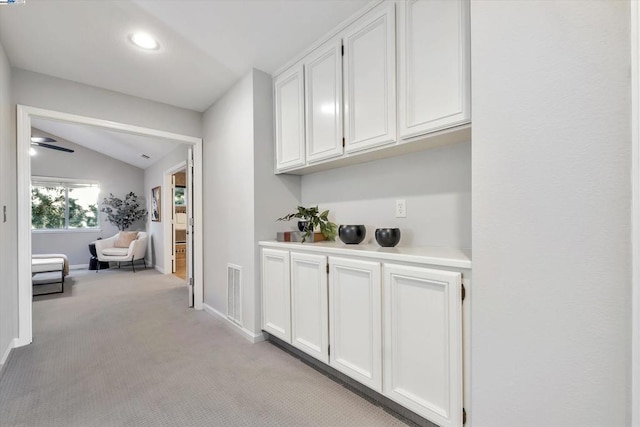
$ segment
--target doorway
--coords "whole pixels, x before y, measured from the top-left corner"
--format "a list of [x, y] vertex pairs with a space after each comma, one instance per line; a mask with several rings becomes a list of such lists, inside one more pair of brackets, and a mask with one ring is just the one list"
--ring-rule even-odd
[[189, 290], [193, 295], [193, 306], [200, 311], [203, 307], [202, 244], [202, 139], [158, 130], [44, 109], [17, 105], [17, 155], [18, 225], [18, 335], [15, 347], [26, 345], [32, 342], [32, 303], [31, 258], [32, 249], [31, 234], [31, 163], [30, 155], [32, 120], [36, 118], [97, 127], [102, 129], [172, 141], [188, 145], [191, 159], [190, 166], [193, 171], [193, 187], [189, 223], [192, 233], [193, 248], [191, 254], [194, 260], [190, 278], [192, 285]]
[[189, 198], [188, 194], [186, 178], [186, 168], [171, 175], [172, 185], [173, 214], [172, 215], [173, 219], [172, 223], [173, 253], [172, 271], [174, 275], [184, 280], [187, 280], [187, 264], [189, 257], [187, 243], [187, 207]]

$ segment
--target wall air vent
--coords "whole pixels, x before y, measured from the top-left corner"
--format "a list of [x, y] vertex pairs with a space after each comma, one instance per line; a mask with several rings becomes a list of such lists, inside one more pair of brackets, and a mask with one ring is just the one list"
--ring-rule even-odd
[[150, 157], [148, 155], [144, 154], [142, 154], [141, 157], [145, 159], [150, 159]]
[[241, 280], [241, 276], [242, 268], [239, 266], [231, 264], [227, 264], [227, 277], [228, 275], [227, 284], [227, 318], [238, 325], [242, 327], [242, 303]]

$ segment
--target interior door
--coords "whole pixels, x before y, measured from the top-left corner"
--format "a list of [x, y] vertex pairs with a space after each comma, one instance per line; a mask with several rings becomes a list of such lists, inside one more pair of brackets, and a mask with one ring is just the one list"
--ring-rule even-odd
[[186, 256], [187, 272], [188, 298], [188, 306], [193, 308], [194, 304], [194, 238], [193, 231], [194, 227], [193, 210], [194, 203], [193, 178], [194, 163], [193, 160], [193, 149], [189, 147], [188, 152], [187, 165], [185, 173], [186, 177], [186, 195], [187, 215], [186, 234], [187, 252]]
[[175, 191], [176, 185], [175, 178], [175, 174], [172, 174], [171, 179], [171, 215], [171, 249], [172, 269], [172, 273], [176, 272], [176, 243], [176, 226], [175, 228], [176, 221], [175, 208], [174, 204], [175, 198]]

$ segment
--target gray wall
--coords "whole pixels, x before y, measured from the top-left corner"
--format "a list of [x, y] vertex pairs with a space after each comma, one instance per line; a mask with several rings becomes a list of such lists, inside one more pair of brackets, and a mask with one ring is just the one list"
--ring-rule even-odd
[[301, 199], [301, 180], [299, 176], [279, 175], [274, 174], [275, 144], [274, 140], [273, 87], [272, 77], [264, 72], [253, 69], [253, 117], [254, 139], [254, 220], [255, 234], [254, 238], [255, 264], [255, 279], [254, 286], [256, 294], [255, 301], [255, 319], [254, 332], [261, 331], [261, 322], [262, 310], [261, 301], [260, 260], [259, 256], [258, 242], [262, 240], [275, 240], [277, 232], [290, 229], [292, 224], [275, 221], [287, 213], [294, 211]]
[[[10, 92], [11, 75], [9, 63], [3, 48], [0, 43], [0, 186], [0, 328], [0, 363], [4, 362], [4, 358], [9, 347], [17, 336], [18, 326], [17, 316], [18, 308], [17, 293], [17, 214], [15, 122], [15, 114], [12, 108]], [[7, 207], [7, 222], [3, 222], [2, 213], [2, 206]]]
[[[463, 143], [433, 149], [426, 151], [302, 176], [302, 203], [306, 206], [319, 204], [321, 210], [330, 209], [330, 219], [338, 224], [364, 224], [367, 228], [367, 239], [375, 243], [374, 232], [377, 227], [397, 227], [401, 229], [402, 237], [399, 246], [433, 246], [471, 248], [471, 143]], [[407, 218], [395, 218], [395, 202], [398, 198], [406, 200]]]
[[591, 1], [521, 2], [485, 1], [472, 2], [473, 172], [473, 246], [471, 406], [469, 414], [474, 427], [547, 426], [629, 426], [630, 418], [631, 187], [631, 158], [629, 1]]
[[[203, 162], [205, 166], [203, 171], [204, 191], [203, 209], [205, 217], [203, 222], [205, 259], [204, 266], [204, 303], [223, 313], [226, 313], [226, 273], [227, 263], [232, 263], [243, 267], [243, 279], [253, 278], [254, 249], [253, 186], [253, 117], [252, 74], [248, 74], [203, 114]], [[243, 292], [243, 308], [244, 320], [250, 324], [254, 324], [254, 296], [249, 292]]]
[[[148, 199], [144, 184], [144, 170], [60, 138], [56, 136], [57, 144], [75, 150], [72, 154], [37, 147], [38, 154], [31, 157], [32, 176], [39, 176], [95, 180], [100, 182], [99, 209], [102, 205], [102, 199], [111, 193], [122, 198], [128, 193], [132, 191], [139, 197], [144, 207]], [[32, 253], [63, 253], [68, 256], [71, 265], [81, 265], [88, 264], [89, 260], [88, 244], [100, 237], [106, 238], [118, 233], [118, 228], [105, 221], [105, 215], [99, 212], [100, 224], [100, 230], [90, 232], [86, 231], [32, 232]], [[131, 229], [144, 229], [145, 223], [132, 225]], [[39, 131], [36, 134], [45, 136], [49, 134]]]
[[286, 224], [274, 222], [281, 210], [295, 208], [300, 199], [299, 177], [276, 177], [273, 173], [273, 135], [272, 84], [270, 76], [254, 69], [204, 113], [204, 211], [204, 251], [206, 258], [204, 265], [204, 294], [205, 304], [222, 313], [226, 313], [226, 274], [227, 262], [242, 266], [243, 305], [243, 327], [255, 335], [261, 330], [260, 289], [257, 270], [259, 266], [257, 244], [259, 239], [274, 239], [276, 231], [288, 228]]
[[153, 222], [149, 216], [147, 222], [147, 230], [150, 234], [147, 258], [157, 269], [164, 273], [171, 273], [171, 268], [165, 271], [164, 258], [164, 251], [169, 249], [164, 247], [164, 229], [165, 221], [170, 221], [170, 210], [172, 207], [170, 196], [171, 189], [164, 182], [164, 172], [187, 159], [188, 145], [182, 144], [158, 161], [144, 170], [144, 194], [150, 198], [152, 188], [161, 186], [162, 195], [161, 200], [162, 205], [161, 218], [161, 222]]
[[128, 95], [53, 77], [29, 71], [13, 68], [12, 73], [12, 79], [14, 102], [18, 104], [102, 119], [197, 137], [201, 136], [202, 117], [201, 113], [135, 97]]

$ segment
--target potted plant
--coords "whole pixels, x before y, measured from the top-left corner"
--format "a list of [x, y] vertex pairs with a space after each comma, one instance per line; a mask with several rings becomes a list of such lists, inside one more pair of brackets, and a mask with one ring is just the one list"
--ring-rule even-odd
[[329, 220], [328, 219], [329, 210], [326, 210], [321, 213], [319, 211], [318, 206], [308, 208], [301, 206], [297, 206], [297, 212], [291, 213], [280, 218], [278, 218], [278, 221], [288, 221], [294, 218], [300, 219], [298, 226], [299, 230], [305, 232], [302, 237], [303, 244], [309, 236], [318, 228], [327, 240], [334, 241], [337, 234], [337, 225]]
[[131, 192], [126, 195], [124, 199], [119, 198], [110, 193], [109, 197], [103, 199], [101, 211], [106, 214], [106, 220], [110, 223], [118, 227], [119, 231], [127, 230], [135, 221], [145, 219], [147, 215], [147, 210], [141, 207], [138, 197], [135, 193]]

